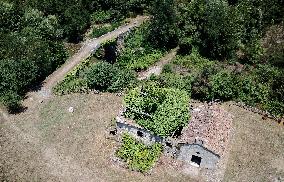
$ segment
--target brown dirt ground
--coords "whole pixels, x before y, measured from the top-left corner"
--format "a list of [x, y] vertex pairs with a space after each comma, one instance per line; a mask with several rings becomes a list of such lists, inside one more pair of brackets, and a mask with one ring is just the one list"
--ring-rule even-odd
[[261, 116], [253, 113], [246, 110], [230, 104], [229, 102], [223, 105], [230, 113], [234, 115], [234, 137], [232, 141], [231, 149], [227, 167], [225, 174], [224, 181], [258, 181], [256, 182], [265, 181], [284, 181], [284, 127], [278, 124], [274, 121], [270, 119], [262, 120]]
[[[166, 160], [159, 161], [156, 167], [151, 171], [149, 175], [143, 175], [139, 173], [130, 171], [118, 165], [112, 161], [114, 152], [118, 145], [115, 141], [106, 139], [106, 128], [111, 124], [111, 120], [116, 116], [121, 106], [122, 98], [111, 94], [100, 94], [94, 95], [77, 94], [51, 98], [51, 100], [43, 102], [35, 109], [16, 115], [1, 115], [0, 140], [1, 147], [0, 160], [0, 181], [121, 181], [202, 181], [200, 177], [194, 179], [183, 170], [177, 170], [172, 161], [166, 162]], [[222, 106], [234, 115], [234, 125], [235, 135], [231, 146], [227, 168], [225, 172], [225, 176], [223, 181], [273, 181], [279, 178], [283, 180], [284, 176], [284, 128], [269, 120], [262, 120], [260, 116], [247, 111], [236, 106], [230, 105], [227, 103]], [[75, 109], [74, 113], [70, 113], [66, 110], [72, 105]]]
[[[115, 164], [112, 160], [114, 152], [117, 147], [117, 142], [107, 139], [105, 133], [106, 129], [111, 123], [112, 118], [114, 118], [120, 109], [122, 98], [111, 94], [86, 95], [82, 94], [75, 94], [66, 96], [50, 98], [52, 99], [44, 102], [35, 109], [16, 115], [10, 115], [5, 118], [1, 118], [1, 131], [0, 142], [1, 146], [0, 161], [1, 166], [0, 171], [0, 181], [87, 181], [192, 181], [190, 177], [176, 171], [167, 165], [158, 164], [156, 168], [152, 171], [150, 175], [143, 175], [139, 173], [130, 171]], [[70, 113], [66, 110], [71, 106], [75, 108], [74, 113]]]

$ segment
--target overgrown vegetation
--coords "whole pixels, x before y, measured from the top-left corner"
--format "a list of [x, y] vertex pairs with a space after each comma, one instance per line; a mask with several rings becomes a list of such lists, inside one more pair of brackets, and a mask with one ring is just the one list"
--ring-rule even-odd
[[158, 86], [154, 83], [149, 83], [142, 86], [132, 89], [124, 98], [124, 104], [127, 109], [125, 113], [126, 117], [129, 117], [135, 120], [135, 122], [147, 130], [151, 131], [155, 134], [163, 137], [170, 136], [179, 128], [187, 125], [189, 121], [189, 97], [185, 91], [180, 90], [172, 88], [162, 88]]
[[[180, 46], [179, 55], [175, 62], [175, 64], [188, 70], [187, 76], [191, 78], [191, 91], [193, 98], [203, 100], [210, 100], [214, 99], [242, 101], [248, 104], [268, 111], [279, 117], [284, 116], [283, 107], [284, 102], [279, 91], [283, 89], [282, 86], [283, 64], [283, 52], [283, 15], [279, 12], [283, 12], [283, 0], [263, 1], [248, 1], [250, 0], [236, 1], [219, 0], [207, 1], [203, 0], [185, 1], [181, 0], [175, 1], [169, 0], [161, 2], [157, 0], [153, 5], [151, 24], [148, 29], [148, 35], [151, 35], [151, 42], [159, 48], [170, 48], [173, 46]], [[180, 88], [181, 79], [179, 73], [171, 73], [171, 77], [178, 84], [173, 87]], [[179, 41], [170, 40], [173, 38]], [[160, 76], [159, 80], [163, 82]]]
[[94, 27], [93, 28], [91, 36], [94, 37], [99, 37], [105, 34], [114, 30], [120, 26], [120, 23], [119, 22], [117, 23], [108, 24], [98, 25]]
[[122, 141], [122, 145], [116, 154], [119, 157], [125, 161], [130, 169], [133, 170], [139, 171], [144, 173], [150, 170], [158, 159], [162, 152], [162, 145], [157, 143], [156, 143], [151, 146], [147, 146], [135, 140], [134, 138], [127, 134], [124, 134], [123, 137]]
[[[122, 0], [112, 1], [70, 0], [72, 1], [58, 0], [51, 1], [49, 0], [28, 0], [24, 1], [16, 0], [5, 0], [0, 2], [0, 34], [1, 38], [0, 45], [0, 69], [1, 73], [0, 80], [0, 104], [9, 107], [10, 111], [19, 108], [21, 100], [29, 89], [36, 85], [52, 72], [66, 60], [67, 54], [62, 43], [65, 41], [76, 43], [81, 41], [86, 30], [90, 27], [91, 23], [96, 23], [100, 24], [105, 23], [112, 26], [93, 31], [94, 36], [99, 36], [119, 26], [118, 22], [127, 17], [143, 13], [152, 2], [147, 0], [137, 1], [128, 1]], [[82, 78], [68, 81], [68, 90], [78, 91], [86, 89], [86, 81]]]
[[127, 70], [120, 69], [117, 67], [109, 63], [100, 61], [96, 63], [93, 63], [88, 60], [77, 66], [73, 71], [68, 74], [62, 82], [55, 86], [53, 90], [56, 94], [60, 95], [79, 92], [88, 92], [93, 89], [100, 91], [117, 92], [122, 90], [128, 86], [136, 83], [136, 78], [134, 72]]
[[[283, 116], [283, 105], [282, 92], [283, 88], [282, 80], [283, 70], [274, 67], [270, 65], [259, 65], [255, 67], [249, 65], [243, 66], [239, 64], [228, 65], [202, 58], [198, 53], [193, 51], [189, 56], [180, 56], [173, 62], [177, 65], [185, 67], [188, 71], [188, 77], [191, 77], [191, 91], [193, 99], [205, 100], [209, 101], [215, 99], [220, 99], [224, 101], [231, 100], [241, 101], [249, 105], [257, 107], [266, 110], [279, 117]], [[178, 83], [180, 79], [176, 79], [176, 83]], [[240, 65], [243, 68], [239, 68]]]
[[84, 71], [76, 71], [75, 76], [70, 76], [55, 89], [60, 93], [80, 92], [92, 88], [108, 91], [116, 91], [131, 84], [134, 76], [128, 70], [140, 71], [146, 69], [161, 58], [167, 50], [179, 46], [179, 56], [174, 64], [188, 68], [188, 74], [180, 74], [175, 72], [165, 73], [156, 78], [152, 78], [161, 87], [180, 89], [198, 100], [209, 100], [217, 98], [224, 100], [239, 100], [269, 111], [279, 116], [283, 115], [283, 41], [283, 0], [242, 1], [218, 0], [209, 1], [203, 0], [188, 1], [184, 0], [140, 0], [92, 1], [88, 0], [80, 1], [38, 0], [16, 1], [6, 0], [1, 2], [0, 13], [1, 26], [0, 31], [1, 38], [0, 47], [0, 68], [1, 72], [0, 81], [0, 102], [12, 109], [19, 105], [20, 100], [31, 87], [42, 80], [64, 62], [67, 56], [63, 45], [63, 41], [79, 42], [83, 34], [91, 24], [97, 24], [92, 33], [96, 37], [114, 29], [122, 19], [147, 12], [151, 14], [150, 21], [134, 31], [126, 38], [124, 46], [114, 55], [105, 54], [103, 59], [113, 64], [98, 64], [99, 68], [92, 64], [84, 67]]
[[0, 102], [12, 110], [14, 110], [18, 108], [21, 99], [27, 90], [37, 82], [43, 79], [53, 71], [61, 64], [65, 61], [67, 55], [62, 42], [60, 40], [62, 33], [60, 30], [57, 18], [52, 15], [45, 16], [42, 12], [30, 8], [24, 9], [20, 9], [16, 5], [0, 1], [0, 19], [1, 24], [0, 33], [1, 38], [0, 45], [0, 68], [1, 72], [0, 79]]
[[164, 51], [161, 49], [157, 49], [152, 46], [149, 42], [147, 42], [146, 34], [148, 29], [149, 24], [145, 24], [141, 26], [143, 27], [138, 28], [130, 33], [127, 38], [126, 38], [124, 47], [120, 53], [117, 59], [117, 64], [121, 67], [131, 69], [137, 71], [144, 70], [148, 68], [148, 67], [158, 61], [163, 55]]

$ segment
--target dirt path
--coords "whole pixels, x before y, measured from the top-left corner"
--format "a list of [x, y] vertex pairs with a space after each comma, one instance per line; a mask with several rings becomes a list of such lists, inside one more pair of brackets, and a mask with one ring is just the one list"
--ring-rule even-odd
[[101, 43], [105, 42], [105, 41], [113, 39], [135, 27], [140, 25], [148, 18], [143, 16], [139, 16], [136, 18], [131, 20], [129, 24], [127, 25], [122, 26], [117, 29], [102, 36], [98, 38], [95, 38], [87, 41], [83, 43], [83, 45], [79, 51], [73, 56], [67, 60], [65, 64], [64, 64], [47, 78], [43, 83], [42, 91], [46, 93], [48, 93], [52, 87], [56, 85], [59, 82], [63, 80], [65, 75], [69, 72], [77, 65], [82, 61], [89, 57], [95, 50], [99, 48]]
[[130, 20], [129, 24], [120, 27], [115, 30], [104, 35], [98, 38], [91, 39], [84, 42], [82, 46], [78, 52], [67, 60], [64, 64], [50, 75], [44, 80], [41, 88], [37, 91], [27, 93], [26, 96], [27, 99], [24, 100], [22, 104], [25, 108], [34, 109], [37, 105], [45, 100], [52, 98], [52, 88], [58, 83], [63, 80], [65, 75], [73, 69], [81, 62], [87, 58], [97, 49], [98, 49], [103, 42], [117, 38], [121, 34], [125, 33], [133, 28], [138, 26], [142, 24], [142, 23], [149, 18], [146, 16], [139, 16]]
[[145, 71], [139, 72], [138, 75], [138, 80], [144, 80], [149, 78], [152, 74], [156, 75], [160, 75], [164, 66], [165, 65], [171, 61], [176, 55], [177, 51], [178, 48], [174, 48], [176, 49], [171, 50], [165, 57], [161, 58], [161, 60], [149, 68]]
[[[77, 161], [68, 156], [63, 155], [51, 144], [44, 141], [43, 133], [39, 129], [37, 126], [41, 119], [39, 117], [39, 110], [42, 106], [41, 102], [47, 103], [48, 99], [52, 98], [51, 90], [56, 84], [64, 79], [64, 76], [82, 61], [90, 56], [95, 50], [99, 48], [101, 43], [113, 39], [135, 27], [140, 25], [147, 17], [141, 16], [131, 20], [129, 24], [121, 27], [98, 38], [87, 40], [76, 54], [70, 58], [58, 69], [45, 80], [40, 90], [28, 93], [27, 94], [27, 99], [23, 100], [23, 105], [29, 109], [22, 113], [15, 115], [9, 115], [0, 108], [0, 157], [0, 181], [5, 180], [6, 176], [5, 171], [17, 172], [19, 176], [15, 176], [14, 180], [25, 181], [39, 181], [44, 180], [36, 176], [45, 176], [47, 181], [103, 181], [96, 172], [84, 167]], [[40, 173], [35, 175], [36, 171], [40, 171]], [[35, 165], [38, 169], [34, 169]], [[10, 170], [8, 166], [12, 167]]]

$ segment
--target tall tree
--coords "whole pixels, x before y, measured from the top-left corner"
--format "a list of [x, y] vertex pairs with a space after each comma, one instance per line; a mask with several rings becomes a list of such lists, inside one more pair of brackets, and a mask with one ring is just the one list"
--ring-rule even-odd
[[151, 16], [152, 14], [151, 23], [149, 27], [148, 38], [148, 39], [154, 46], [162, 48], [171, 48], [177, 46], [178, 41], [177, 36], [178, 38], [176, 23], [176, 17], [174, 0], [155, 0], [153, 7], [151, 10]]

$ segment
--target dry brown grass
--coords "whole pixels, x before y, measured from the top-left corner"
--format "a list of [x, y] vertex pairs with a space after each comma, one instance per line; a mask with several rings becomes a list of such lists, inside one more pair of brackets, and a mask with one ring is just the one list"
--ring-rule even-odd
[[265, 181], [274, 181], [279, 178], [284, 182], [284, 127], [269, 119], [263, 121], [260, 115], [249, 112], [236, 106], [229, 106], [229, 104], [225, 104], [225, 108], [232, 114], [234, 115], [234, 125], [235, 135], [232, 143], [231, 150], [224, 181], [258, 181], [256, 182]]
[[[59, 97], [55, 97], [48, 101], [44, 102], [36, 108], [14, 116], [11, 115], [6, 118], [1, 118], [0, 129], [0, 141], [1, 147], [0, 156], [0, 181], [90, 181], [174, 181], [193, 181], [189, 175], [183, 169], [177, 170], [173, 162], [159, 161], [150, 174], [145, 176], [139, 173], [130, 171], [121, 167], [112, 161], [115, 149], [118, 147], [116, 142], [105, 138], [105, 129], [111, 124], [111, 119], [115, 117], [121, 106], [122, 98], [111, 94], [87, 95], [76, 94]], [[277, 123], [270, 120], [262, 120], [260, 116], [244, 110], [236, 106], [229, 106], [229, 103], [222, 106], [229, 111], [234, 117], [234, 125], [235, 135], [233, 139], [224, 181], [273, 181], [281, 176], [284, 177], [284, 127], [280, 127]], [[70, 105], [75, 108], [75, 113], [69, 113], [67, 110]], [[197, 178], [201, 179], [199, 175]]]
[[[112, 94], [86, 95], [75, 94], [61, 97], [56, 97], [38, 107], [34, 111], [30, 110], [21, 114], [9, 117], [9, 121], [3, 122], [1, 126], [1, 146], [3, 146], [3, 151], [1, 148], [1, 166], [4, 166], [1, 172], [0, 178], [10, 181], [191, 181], [190, 177], [176, 171], [167, 165], [157, 165], [151, 173], [145, 176], [136, 172], [132, 172], [117, 165], [111, 160], [117, 146], [116, 142], [105, 138], [106, 127], [111, 124], [111, 119], [115, 117], [121, 106], [122, 98]], [[75, 109], [74, 113], [70, 113], [66, 110], [72, 105]]]

